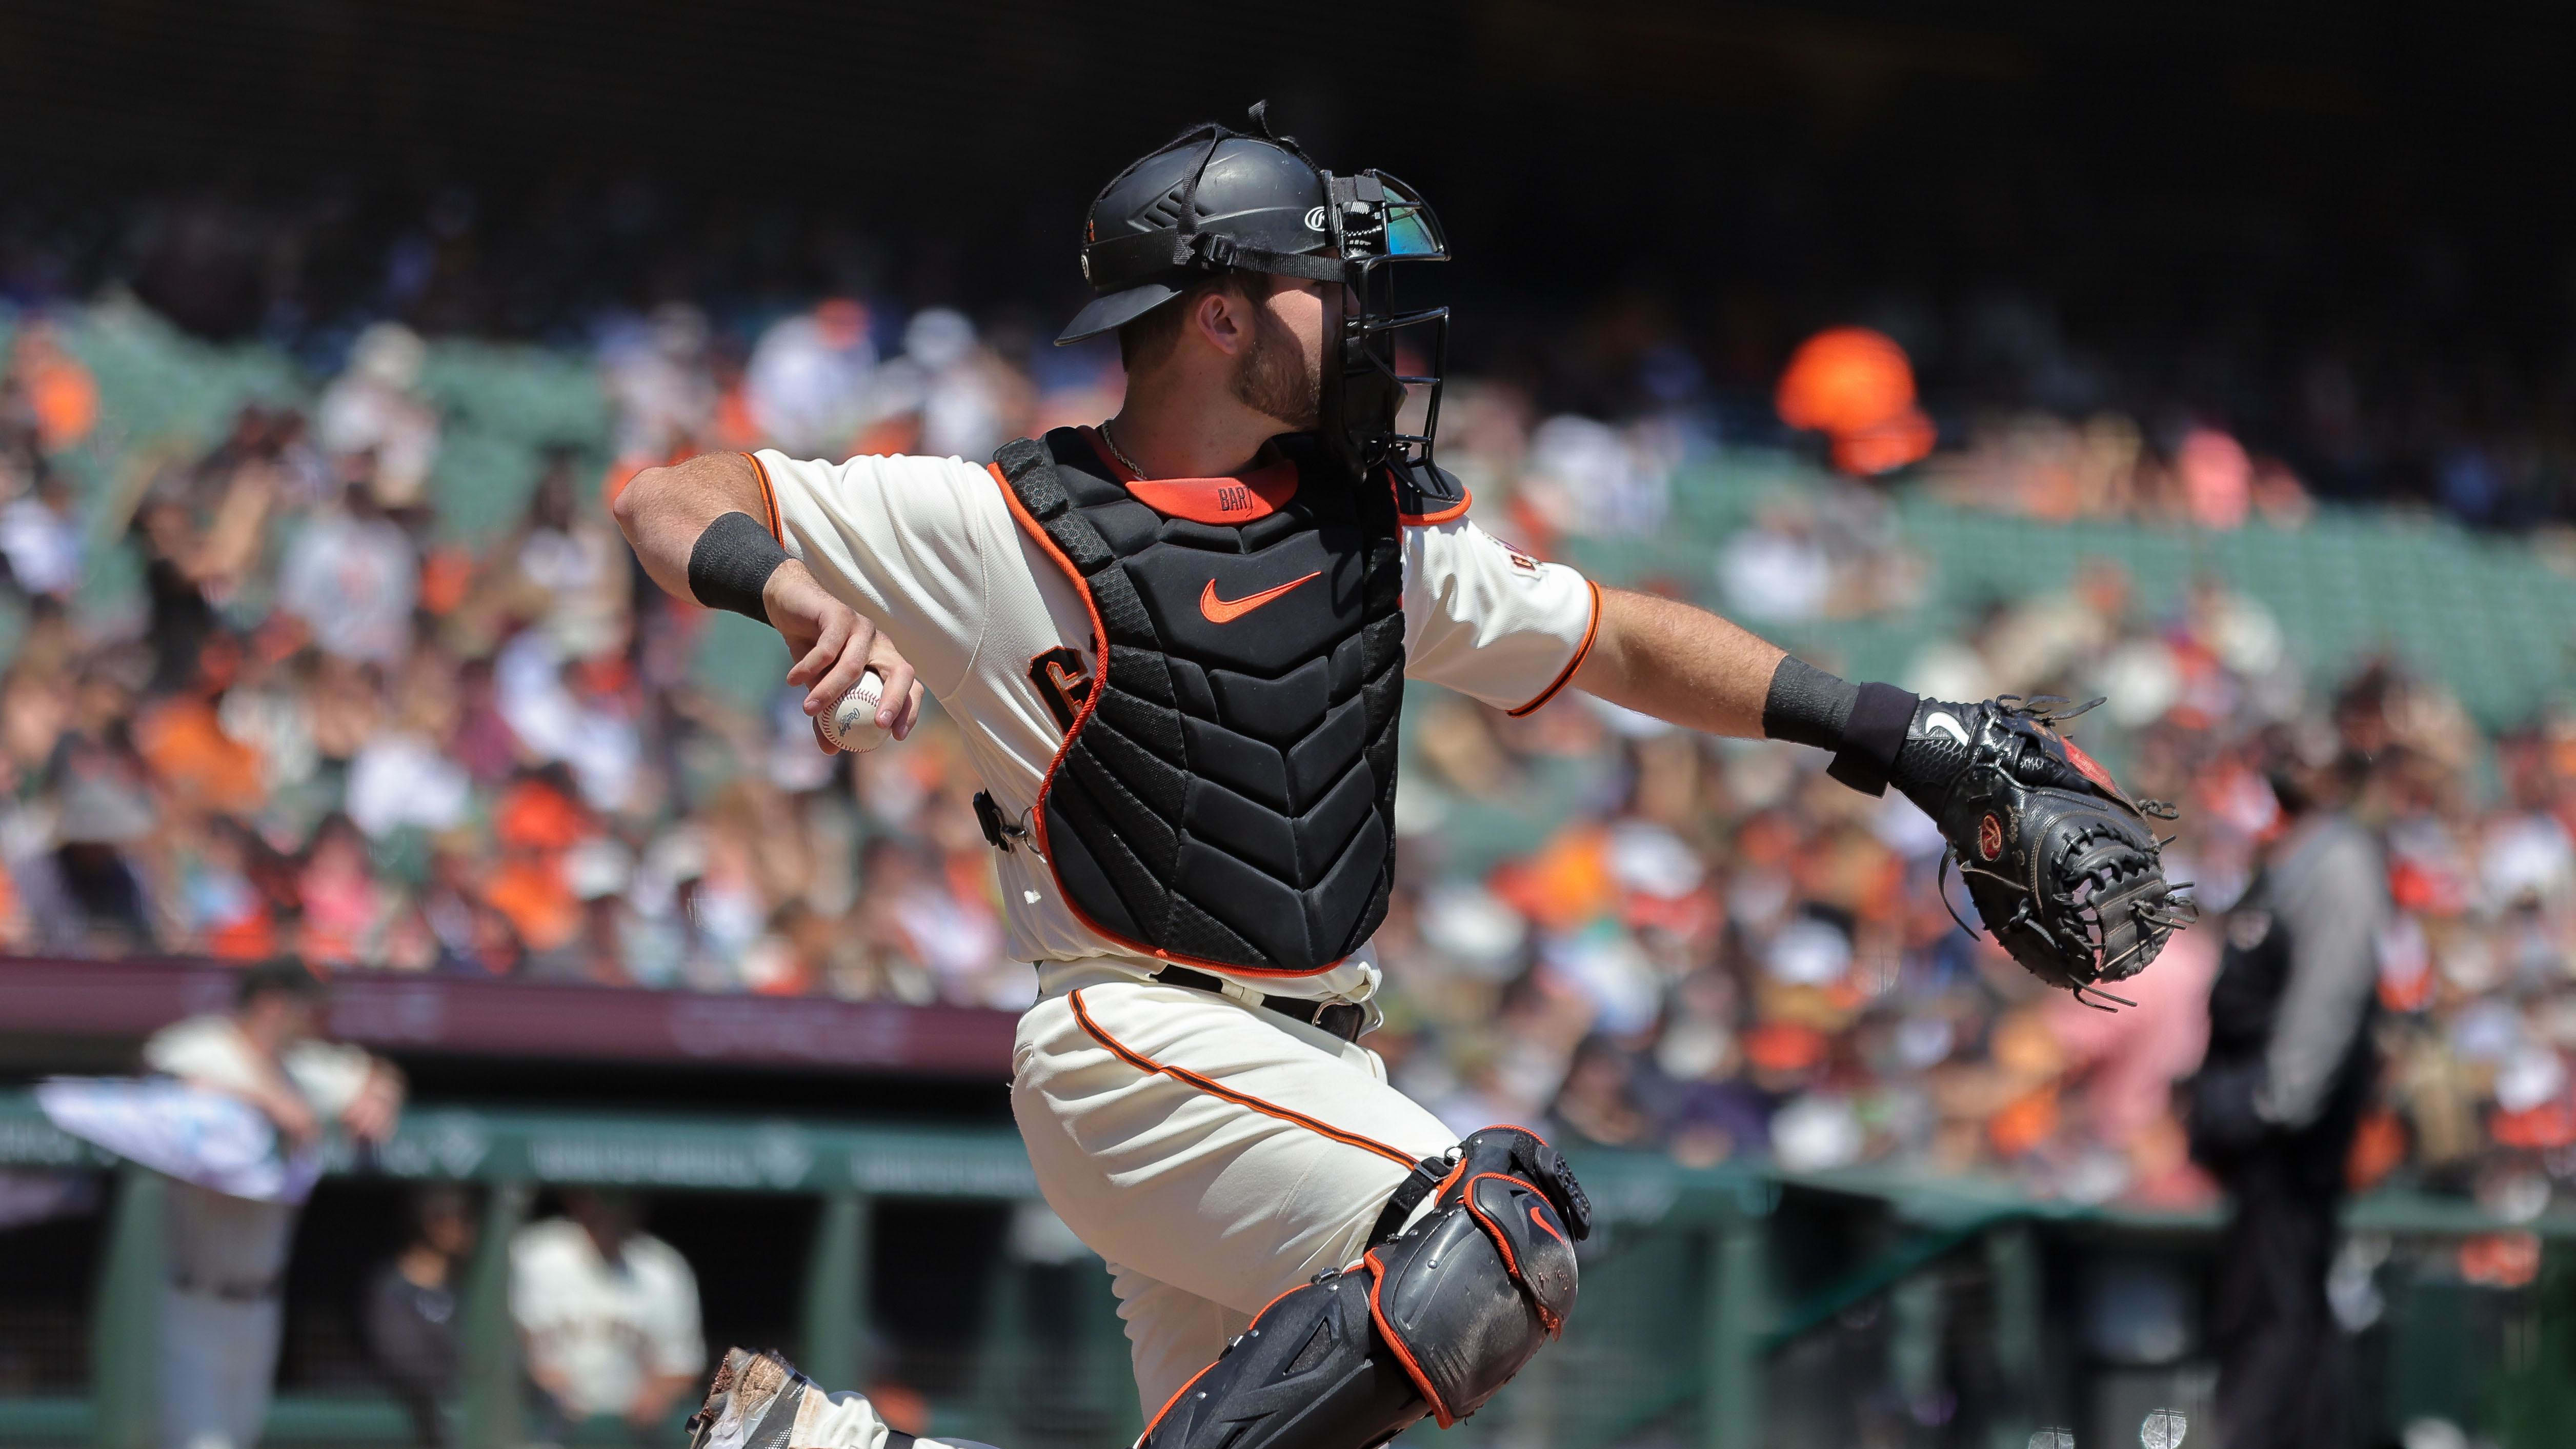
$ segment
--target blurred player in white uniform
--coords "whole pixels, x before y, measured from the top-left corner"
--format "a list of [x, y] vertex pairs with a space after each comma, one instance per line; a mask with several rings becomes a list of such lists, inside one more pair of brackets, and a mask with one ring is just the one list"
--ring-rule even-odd
[[564, 1215], [523, 1226], [511, 1242], [511, 1312], [522, 1339], [542, 1442], [565, 1442], [571, 1429], [593, 1419], [620, 1419], [640, 1441], [665, 1424], [676, 1401], [706, 1368], [696, 1279], [684, 1256], [643, 1229], [639, 1204], [625, 1192], [583, 1189], [564, 1193]]
[[[258, 1443], [272, 1388], [282, 1325], [281, 1291], [300, 1203], [240, 1198], [171, 1177], [167, 1183], [167, 1267], [161, 1342], [161, 1442], [170, 1449], [246, 1449]], [[316, 1039], [325, 988], [299, 964], [281, 963], [253, 968], [243, 976], [234, 1011], [186, 1019], [156, 1032], [143, 1049], [146, 1067], [201, 1088], [245, 1100], [269, 1117], [289, 1152], [312, 1144], [332, 1121], [363, 1140], [380, 1141], [391, 1134], [403, 1098], [402, 1080], [390, 1065], [357, 1048]]]

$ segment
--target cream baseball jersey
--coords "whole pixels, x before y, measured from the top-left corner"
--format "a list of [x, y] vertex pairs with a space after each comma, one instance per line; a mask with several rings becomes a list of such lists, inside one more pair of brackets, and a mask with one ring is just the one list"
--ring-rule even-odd
[[[841, 462], [799, 461], [768, 449], [753, 455], [768, 494], [769, 523], [783, 545], [828, 588], [884, 631], [962, 730], [970, 761], [1006, 818], [1022, 818], [1036, 801], [1093, 665], [1092, 622], [1083, 598], [1018, 524], [995, 473], [953, 457], [865, 456]], [[1446, 517], [1404, 521], [1403, 540], [1406, 673], [1518, 714], [1537, 709], [1563, 690], [1588, 650], [1598, 621], [1598, 591], [1573, 569], [1534, 560], [1466, 520], [1461, 509]], [[1032, 962], [1130, 966], [1141, 977], [1160, 967], [1093, 932], [1061, 898], [1047, 867], [1024, 850], [996, 855], [1011, 951]], [[1291, 980], [1246, 981], [1262, 992], [1364, 1001], [1374, 994], [1378, 967], [1365, 948], [1332, 970]], [[1164, 514], [1192, 506], [1187, 495], [1259, 485], [1231, 479], [1133, 481], [1104, 454], [1101, 469], [1127, 481], [1136, 498]], [[1211, 623], [1257, 629], [1265, 596], [1256, 592], [1199, 601]]]

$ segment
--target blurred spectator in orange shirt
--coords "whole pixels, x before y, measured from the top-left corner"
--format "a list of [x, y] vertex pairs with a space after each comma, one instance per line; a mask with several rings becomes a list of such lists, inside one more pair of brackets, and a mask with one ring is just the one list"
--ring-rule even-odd
[[47, 452], [57, 452], [77, 444], [89, 435], [99, 418], [98, 388], [90, 373], [63, 344], [59, 333], [50, 322], [37, 318], [21, 328], [13, 346], [9, 369], [23, 393], [36, 424], [39, 442]]
[[1900, 346], [1882, 333], [1859, 327], [1838, 327], [1818, 333], [1797, 348], [1780, 379], [1775, 397], [1779, 417], [1793, 428], [1823, 433], [1830, 440], [1833, 465], [1852, 474], [1881, 474], [1920, 460], [1933, 450], [1934, 426], [1917, 408], [1913, 367]]

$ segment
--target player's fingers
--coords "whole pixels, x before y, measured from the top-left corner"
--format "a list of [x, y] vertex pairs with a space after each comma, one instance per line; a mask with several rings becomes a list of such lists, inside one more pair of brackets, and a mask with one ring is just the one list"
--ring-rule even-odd
[[780, 632], [795, 660], [790, 669], [791, 678], [799, 671], [807, 668], [812, 654], [825, 643], [825, 637], [842, 613], [836, 601], [828, 601], [822, 608], [810, 610], [788, 607], [771, 609], [773, 624]]
[[899, 740], [906, 739], [919, 722], [923, 692], [922, 687], [917, 680], [905, 694], [902, 711], [890, 729], [893, 738]]
[[[858, 622], [854, 613], [825, 617], [813, 646], [792, 666], [786, 677], [791, 686], [809, 684], [826, 674], [840, 656], [851, 631]], [[817, 709], [810, 694], [806, 706], [809, 715]]]
[[876, 721], [881, 728], [891, 728], [912, 704], [918, 678], [912, 666], [898, 654], [885, 651], [872, 663], [884, 682]]
[[808, 720], [815, 742], [822, 753], [830, 755], [838, 752], [838, 747], [824, 734], [824, 719], [818, 715]]
[[808, 713], [818, 716], [834, 707], [856, 685], [869, 666], [870, 647], [877, 639], [876, 629], [864, 619], [854, 619], [850, 629], [829, 669], [815, 683], [804, 704]]

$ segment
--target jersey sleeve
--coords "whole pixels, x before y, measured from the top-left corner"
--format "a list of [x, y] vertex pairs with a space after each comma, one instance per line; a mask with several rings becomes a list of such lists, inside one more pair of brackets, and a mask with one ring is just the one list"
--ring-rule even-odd
[[256, 1090], [261, 1076], [229, 1018], [218, 1013], [188, 1018], [163, 1028], [146, 1041], [142, 1055], [146, 1067], [151, 1071], [236, 1093]]
[[374, 1072], [373, 1058], [364, 1050], [351, 1044], [308, 1039], [294, 1044], [282, 1056], [281, 1064], [290, 1081], [318, 1112], [335, 1117], [344, 1112], [356, 1101]]
[[1563, 691], [1593, 644], [1599, 617], [1599, 588], [1570, 567], [1540, 561], [1464, 519], [1406, 527], [1407, 676], [1443, 685], [1518, 716], [1535, 711]]
[[761, 473], [770, 527], [790, 554], [804, 562], [820, 582], [885, 632], [914, 666], [933, 693], [946, 697], [961, 683], [982, 638], [988, 616], [986, 569], [996, 525], [1007, 534], [1010, 524], [987, 471], [955, 458], [864, 456], [836, 462], [794, 460], [773, 449], [749, 455]]
[[702, 1330], [699, 1296], [693, 1274], [685, 1259], [676, 1251], [654, 1239], [653, 1246], [662, 1269], [654, 1275], [656, 1290], [644, 1306], [642, 1328], [648, 1345], [647, 1357], [653, 1372], [664, 1375], [697, 1375], [705, 1370], [707, 1354]]
[[556, 1317], [555, 1275], [549, 1271], [544, 1223], [523, 1226], [513, 1237], [509, 1246], [510, 1309], [514, 1323], [535, 1340], [529, 1345], [533, 1356], [543, 1365], [550, 1366], [551, 1345], [541, 1337]]

